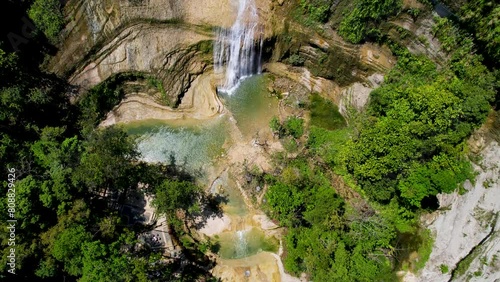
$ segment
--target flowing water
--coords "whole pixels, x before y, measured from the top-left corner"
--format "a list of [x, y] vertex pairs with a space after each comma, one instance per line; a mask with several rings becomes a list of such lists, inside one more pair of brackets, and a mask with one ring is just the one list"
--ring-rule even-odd
[[257, 133], [269, 128], [269, 122], [273, 116], [278, 115], [278, 98], [271, 96], [267, 89], [266, 85], [269, 78], [265, 75], [254, 75], [243, 80], [233, 94], [231, 95], [224, 93], [220, 94], [226, 106], [237, 121], [237, 125], [244, 137], [251, 137]]
[[[126, 124], [125, 129], [130, 135], [137, 136], [138, 149], [144, 161], [152, 162], [173, 163], [185, 169], [203, 183], [207, 183], [213, 179], [207, 179], [207, 171], [217, 165], [217, 161], [225, 152], [223, 148], [230, 136], [227, 131], [228, 127], [228, 117], [222, 117], [210, 122], [187, 122], [182, 120], [164, 121], [151, 120]], [[211, 193], [224, 195], [228, 201], [223, 207], [224, 213], [230, 217], [233, 223], [230, 231], [224, 231], [216, 237], [221, 247], [219, 253], [222, 259], [239, 259], [251, 256], [263, 251], [277, 252], [278, 241], [273, 238], [266, 237], [262, 230], [254, 227], [251, 219], [252, 215], [241, 195], [234, 177], [226, 171], [214, 181], [210, 189]], [[243, 103], [235, 103], [234, 107], [238, 109], [244, 109], [248, 106]], [[261, 111], [262, 109], [258, 107], [254, 110]], [[248, 102], [252, 100], [243, 99]]]
[[258, 18], [257, 9], [253, 0], [238, 0], [238, 8], [236, 20], [230, 29], [225, 29], [221, 28], [217, 30], [217, 37], [214, 43], [214, 68], [216, 73], [225, 73], [224, 83], [218, 88], [223, 92], [232, 94], [241, 80], [253, 74], [261, 73], [261, 62], [263, 43], [262, 31], [258, 23]]
[[[138, 148], [142, 155], [143, 160], [150, 162], [176, 163], [205, 182], [214, 180], [204, 178], [204, 172], [218, 165], [217, 160], [224, 156], [224, 147], [228, 144], [232, 144], [230, 130], [230, 119], [234, 117], [238, 129], [242, 134], [245, 142], [257, 132], [268, 130], [269, 121], [273, 115], [277, 115], [278, 103], [277, 99], [270, 96], [266, 89], [267, 79], [264, 75], [251, 76], [261, 72], [261, 63], [263, 40], [261, 27], [259, 27], [257, 9], [253, 0], [238, 0], [237, 19], [230, 29], [219, 29], [214, 44], [214, 68], [216, 73], [224, 73], [223, 83], [218, 87], [220, 95], [231, 114], [209, 121], [188, 121], [178, 120], [166, 122], [152, 121], [133, 123], [125, 126], [129, 134], [138, 136]], [[263, 251], [277, 252], [278, 246], [277, 239], [267, 237], [261, 229], [253, 222], [251, 213], [241, 195], [236, 181], [227, 170], [212, 183], [210, 189], [211, 193], [219, 193], [225, 195], [228, 201], [223, 207], [225, 214], [231, 218], [231, 228], [215, 236], [221, 244], [219, 255], [224, 259], [239, 259], [248, 257]]]
[[245, 230], [241, 230], [234, 232], [224, 232], [219, 236], [221, 243], [220, 256], [224, 259], [238, 259], [250, 256], [262, 251], [276, 252], [278, 248], [278, 241], [274, 238], [267, 238], [261, 230], [255, 228]]

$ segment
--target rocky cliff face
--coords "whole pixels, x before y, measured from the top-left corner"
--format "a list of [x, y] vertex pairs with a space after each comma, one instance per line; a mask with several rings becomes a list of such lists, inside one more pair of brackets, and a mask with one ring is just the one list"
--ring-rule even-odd
[[[193, 1], [171, 0], [93, 0], [86, 1], [70, 0], [65, 7], [66, 18], [69, 22], [64, 31], [65, 36], [60, 50], [49, 66], [49, 69], [59, 74], [68, 74], [75, 70], [74, 68], [82, 65], [92, 54], [96, 53], [104, 46], [129, 27], [139, 23], [184, 23], [188, 25], [209, 26], [227, 26], [235, 19], [231, 9], [230, 0], [203, 0]], [[171, 38], [173, 42], [178, 38]]]
[[[92, 87], [116, 73], [127, 72], [140, 72], [149, 74], [161, 81], [169, 104], [179, 104], [181, 98], [188, 90], [192, 82], [211, 64], [211, 41], [213, 37], [213, 27], [229, 27], [235, 19], [233, 0], [201, 0], [193, 1], [171, 0], [100, 0], [78, 1], [69, 1], [65, 9], [69, 23], [63, 32], [66, 36], [61, 44], [60, 50], [48, 65], [48, 69], [57, 74], [69, 77], [71, 83], [85, 89]], [[262, 21], [267, 21], [268, 7], [271, 1], [260, 0], [259, 4]]]
[[163, 80], [163, 86], [167, 96], [172, 98], [174, 102], [176, 97], [185, 93], [196, 76], [202, 73], [207, 66], [206, 57], [211, 55], [199, 49], [199, 43], [210, 39], [210, 36], [184, 26], [156, 26], [148, 24], [137, 24], [127, 28], [97, 52], [92, 60], [88, 62], [82, 70], [76, 72], [70, 79], [71, 83], [87, 89], [116, 73], [129, 72], [139, 72], [146, 73]]
[[499, 215], [500, 209], [500, 146], [496, 141], [486, 142], [486, 138], [479, 133], [472, 137], [470, 147], [479, 153], [474, 167], [478, 174], [473, 183], [467, 182], [463, 185], [467, 191], [462, 196], [457, 192], [450, 194], [443, 194], [438, 196], [440, 207], [438, 211], [423, 217], [423, 221], [433, 233], [435, 240], [430, 258], [421, 272], [415, 275], [411, 274], [406, 275], [405, 281], [424, 281], [428, 282], [439, 281], [500, 281], [500, 219]]
[[[60, 50], [48, 65], [49, 71], [68, 77], [71, 83], [80, 87], [82, 91], [92, 87], [116, 73], [131, 72], [139, 72], [155, 78], [161, 82], [161, 92], [156, 96], [165, 96], [161, 103], [169, 105], [179, 105], [195, 79], [212, 67], [212, 41], [214, 37], [214, 27], [229, 27], [235, 20], [236, 1], [230, 0], [94, 0], [84, 1], [70, 0], [64, 9], [69, 23], [63, 32], [66, 36], [60, 46]], [[338, 103], [344, 95], [340, 86], [347, 86], [356, 81], [371, 89], [373, 84], [366, 78], [374, 72], [385, 73], [395, 62], [389, 51], [369, 44], [358, 46], [345, 43], [332, 29], [320, 35], [299, 25], [288, 26], [285, 15], [289, 12], [288, 2], [268, 0], [255, 0], [265, 39], [265, 54], [268, 61], [281, 61], [294, 52], [307, 59], [302, 75], [295, 77], [310, 90], [324, 93]], [[341, 69], [336, 73], [332, 73], [333, 65], [339, 64], [347, 68], [353, 67], [354, 71]], [[285, 38], [292, 33], [300, 40], [290, 42]], [[279, 69], [276, 74], [290, 76]], [[349, 95], [357, 95], [351, 91]], [[364, 90], [359, 93], [364, 96]], [[267, 68], [272, 72], [274, 68]]]

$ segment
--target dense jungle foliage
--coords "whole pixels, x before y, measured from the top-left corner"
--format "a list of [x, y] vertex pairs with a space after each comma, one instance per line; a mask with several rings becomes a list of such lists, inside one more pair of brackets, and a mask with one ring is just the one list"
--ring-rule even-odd
[[[15, 188], [16, 200], [15, 216], [17, 229], [15, 242], [16, 256], [16, 275], [7, 273], [9, 248], [2, 248], [0, 277], [9, 281], [52, 281], [57, 280], [78, 281], [192, 281], [198, 279], [212, 279], [206, 268], [212, 263], [189, 238], [189, 229], [183, 226], [183, 220], [200, 215], [200, 202], [209, 203], [216, 210], [217, 206], [192, 182], [192, 178], [171, 165], [164, 166], [141, 163], [134, 139], [118, 127], [96, 128], [106, 113], [124, 97], [120, 85], [122, 74], [99, 85], [88, 92], [75, 103], [69, 103], [73, 90], [65, 81], [39, 69], [42, 57], [37, 55], [47, 53], [40, 42], [56, 42], [62, 24], [59, 1], [34, 1], [25, 14], [25, 6], [11, 3], [5, 5], [4, 12], [16, 13], [25, 19], [30, 17], [41, 32], [35, 32], [23, 41], [12, 41], [3, 34], [0, 50], [0, 158], [4, 180], [14, 168], [15, 186], [7, 187], [10, 182], [2, 181], [2, 189]], [[159, 212], [177, 220], [171, 221], [172, 239], [185, 241], [179, 257], [165, 258], [164, 250], [156, 248], [146, 240], [152, 225], [135, 224], [119, 208], [135, 193], [158, 196], [162, 200], [154, 202]], [[0, 213], [2, 229], [6, 230], [10, 218], [7, 212]], [[9, 233], [1, 232], [2, 246], [8, 246]], [[7, 211], [9, 201], [0, 201], [1, 211]], [[175, 198], [157, 191], [177, 191]], [[21, 29], [17, 36], [25, 35]]]
[[[287, 271], [299, 276], [304, 271], [312, 281], [395, 281], [394, 271], [405, 267], [410, 251], [418, 252], [420, 268], [429, 254], [432, 240], [419, 226], [418, 217], [421, 213], [436, 208], [436, 194], [460, 189], [462, 181], [475, 177], [467, 156], [466, 140], [484, 121], [493, 106], [498, 105], [499, 17], [500, 9], [495, 1], [479, 0], [459, 1], [460, 5], [447, 1], [458, 19], [437, 19], [433, 31], [447, 57], [446, 61], [437, 63], [421, 55], [412, 54], [380, 26], [403, 12], [414, 18], [425, 11], [404, 10], [401, 0], [382, 0], [372, 1], [296, 0], [299, 16], [292, 19], [307, 27], [332, 28], [347, 41], [354, 44], [372, 41], [390, 46], [398, 62], [387, 75], [382, 86], [371, 93], [369, 105], [363, 113], [352, 113], [346, 121], [338, 112], [338, 108], [317, 94], [311, 94], [308, 106], [310, 119], [294, 117], [281, 121], [275, 117], [269, 126], [284, 143], [287, 150], [274, 156], [275, 170], [264, 176], [268, 188], [264, 210], [282, 226], [286, 227], [284, 262]], [[1, 19], [9, 19], [8, 12], [33, 21], [36, 30], [27, 38], [21, 20], [15, 23], [17, 37], [9, 37], [11, 22], [3, 23], [0, 55], [0, 162], [6, 178], [8, 168], [15, 168], [16, 214], [18, 232], [16, 236], [16, 279], [20, 281], [172, 281], [213, 281], [208, 269], [214, 264], [203, 253], [212, 242], [199, 241], [191, 236], [187, 221], [205, 214], [204, 206], [217, 213], [217, 203], [194, 184], [192, 177], [173, 165], [152, 165], [141, 162], [134, 140], [119, 127], [95, 128], [104, 116], [123, 96], [120, 82], [126, 74], [117, 75], [87, 92], [74, 103], [73, 90], [64, 80], [39, 69], [44, 55], [51, 54], [60, 37], [65, 22], [59, 1], [36, 1], [6, 2]], [[169, 259], [142, 239], [152, 226], [130, 223], [119, 208], [129, 196], [139, 191], [154, 197], [153, 206], [169, 220], [172, 238], [182, 247], [181, 256]], [[6, 279], [8, 247], [1, 254], [1, 278]], [[294, 54], [288, 62], [299, 67], [304, 64], [304, 59]], [[1, 228], [7, 228], [8, 213], [1, 212]], [[1, 232], [2, 247], [8, 244], [8, 233]], [[6, 212], [8, 201], [0, 201], [0, 209]], [[2, 181], [2, 189], [7, 191], [8, 182]], [[423, 1], [428, 9], [433, 9], [428, 1]]]
[[[409, 267], [408, 253], [416, 250], [420, 260], [411, 270], [415, 271], [424, 265], [432, 246], [432, 240], [427, 232], [419, 227], [418, 218], [423, 211], [437, 209], [436, 194], [454, 192], [467, 179], [473, 180], [474, 174], [467, 156], [466, 140], [474, 130], [483, 124], [498, 96], [498, 72], [482, 56], [493, 57], [499, 49], [492, 35], [495, 31], [481, 33], [481, 29], [495, 25], [496, 21], [477, 23], [477, 18], [493, 17], [496, 10], [489, 1], [470, 1], [462, 7], [462, 24], [445, 18], [436, 18], [432, 33], [440, 40], [442, 51], [450, 57], [438, 65], [425, 56], [411, 54], [406, 48], [379, 29], [381, 23], [389, 17], [405, 12], [413, 16], [421, 13], [411, 10], [401, 11], [401, 1], [357, 1], [345, 6], [337, 32], [348, 41], [355, 43], [372, 40], [370, 33], [378, 33], [377, 39], [390, 46], [397, 58], [397, 64], [386, 76], [383, 85], [370, 93], [370, 101], [365, 111], [351, 115], [347, 126], [334, 115], [326, 117], [319, 112], [328, 105], [316, 94], [312, 96], [316, 103], [310, 103], [311, 121], [303, 138], [295, 137], [299, 147], [298, 151], [275, 155], [277, 171], [266, 178], [270, 187], [266, 195], [266, 209], [269, 215], [288, 228], [285, 243], [284, 261], [286, 269], [297, 275], [305, 271], [313, 281], [391, 281], [395, 270]], [[300, 7], [304, 16], [321, 28], [341, 5], [334, 1], [311, 1], [303, 0]], [[269, 125], [285, 141], [286, 131], [277, 131], [279, 120]], [[472, 38], [459, 25], [464, 24], [477, 30]], [[338, 112], [335, 107], [330, 106], [330, 113]], [[331, 121], [333, 125], [326, 125], [323, 121]]]

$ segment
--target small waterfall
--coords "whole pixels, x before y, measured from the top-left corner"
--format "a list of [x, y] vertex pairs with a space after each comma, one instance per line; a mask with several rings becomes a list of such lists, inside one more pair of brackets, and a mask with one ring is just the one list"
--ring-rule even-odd
[[236, 232], [236, 239], [235, 241], [236, 245], [235, 252], [236, 258], [242, 258], [247, 256], [248, 250], [248, 244], [246, 236], [247, 232], [246, 230], [241, 230]]
[[218, 89], [231, 95], [237, 87], [240, 80], [248, 76], [261, 72], [261, 61], [263, 42], [262, 30], [258, 26], [258, 16], [256, 7], [253, 0], [238, 0], [238, 11], [236, 20], [230, 29], [218, 29], [217, 36], [214, 46], [214, 68], [216, 73], [225, 73], [224, 83]]

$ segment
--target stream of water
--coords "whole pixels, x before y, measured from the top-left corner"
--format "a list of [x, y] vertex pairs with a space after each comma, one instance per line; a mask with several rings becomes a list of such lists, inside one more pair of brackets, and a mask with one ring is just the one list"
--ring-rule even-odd
[[221, 243], [221, 248], [219, 254], [223, 259], [238, 259], [248, 257], [262, 251], [276, 252], [278, 248], [278, 243], [276, 239], [272, 238], [267, 238], [262, 231], [257, 228], [250, 228], [252, 229], [240, 230], [233, 232], [225, 232], [218, 236]]
[[252, 220], [252, 214], [246, 205], [239, 190], [234, 176], [226, 172], [219, 176], [216, 180], [207, 178], [208, 171], [216, 166], [218, 161], [226, 154], [226, 147], [234, 142], [229, 134], [230, 126], [229, 117], [234, 117], [238, 130], [243, 134], [244, 142], [248, 142], [256, 132], [268, 127], [268, 123], [272, 116], [277, 114], [277, 101], [276, 97], [270, 97], [265, 86], [267, 78], [263, 75], [257, 75], [245, 79], [235, 91], [233, 95], [223, 94], [222, 98], [225, 105], [232, 114], [219, 117], [209, 121], [183, 120], [159, 121], [151, 120], [131, 123], [125, 126], [128, 133], [137, 137], [137, 145], [143, 160], [150, 162], [174, 163], [195, 176], [202, 183], [211, 183], [210, 192], [223, 194], [229, 200], [222, 208], [233, 222], [231, 230], [222, 232], [217, 238], [221, 246], [219, 254], [223, 259], [239, 259], [251, 256], [261, 251], [276, 252], [278, 244], [276, 239], [266, 237], [263, 231], [253, 225]]
[[221, 28], [217, 30], [217, 36], [214, 45], [214, 68], [216, 73], [225, 73], [224, 83], [219, 88], [220, 91], [233, 94], [239, 83], [244, 78], [261, 72], [261, 61], [263, 45], [263, 39], [262, 32], [258, 24], [258, 18], [257, 9], [253, 0], [238, 0], [238, 8], [236, 20], [230, 29], [225, 29]]
[[[224, 213], [231, 218], [232, 224], [230, 229], [216, 236], [221, 246], [219, 254], [223, 259], [239, 259], [248, 257], [262, 251], [276, 252], [278, 244], [277, 239], [266, 237], [263, 231], [253, 223], [252, 216], [241, 195], [236, 180], [227, 170], [214, 181], [205, 177], [207, 171], [217, 165], [217, 160], [224, 156], [226, 147], [233, 142], [248, 142], [250, 137], [265, 131], [272, 116], [277, 114], [277, 99], [269, 96], [265, 87], [267, 78], [263, 75], [251, 76], [261, 72], [261, 62], [263, 39], [258, 24], [258, 15], [254, 0], [238, 0], [237, 19], [230, 29], [219, 29], [214, 44], [214, 67], [216, 72], [224, 73], [224, 83], [218, 87], [222, 100], [231, 114], [218, 117], [210, 121], [195, 121], [175, 120], [167, 122], [153, 121], [136, 122], [125, 126], [129, 134], [138, 136], [137, 143], [143, 160], [150, 162], [174, 163], [191, 173], [204, 183], [213, 183], [210, 188], [211, 193], [221, 193], [227, 197], [228, 201], [223, 207]], [[235, 120], [237, 127], [243, 137], [243, 141], [230, 140], [234, 135], [229, 134], [230, 122]]]

